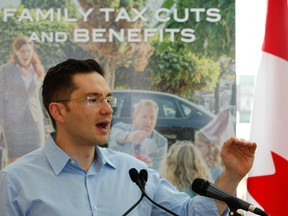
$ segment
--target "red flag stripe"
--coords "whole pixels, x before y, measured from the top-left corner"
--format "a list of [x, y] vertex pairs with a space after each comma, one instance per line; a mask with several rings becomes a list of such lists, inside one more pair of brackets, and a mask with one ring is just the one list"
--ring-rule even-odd
[[269, 0], [268, 2], [268, 6], [266, 22], [266, 26], [265, 37], [262, 49], [266, 52], [270, 53], [284, 59], [288, 62], [288, 0]]

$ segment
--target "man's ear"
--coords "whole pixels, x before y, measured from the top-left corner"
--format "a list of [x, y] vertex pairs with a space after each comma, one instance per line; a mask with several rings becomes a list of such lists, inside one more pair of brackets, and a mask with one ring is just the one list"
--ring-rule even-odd
[[55, 102], [53, 102], [49, 104], [49, 110], [51, 115], [55, 120], [56, 122], [63, 123], [65, 122], [65, 118], [66, 108], [64, 104]]

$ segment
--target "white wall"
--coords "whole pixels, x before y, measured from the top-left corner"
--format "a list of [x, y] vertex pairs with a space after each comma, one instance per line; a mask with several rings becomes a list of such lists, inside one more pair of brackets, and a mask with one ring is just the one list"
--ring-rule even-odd
[[[264, 34], [266, 14], [267, 0], [236, 0], [236, 65], [236, 69], [237, 77], [244, 75], [256, 75], [257, 73], [259, 63], [261, 54], [261, 50]], [[236, 135], [240, 138], [249, 139], [250, 135], [250, 123], [239, 123], [239, 120], [237, 123]]]

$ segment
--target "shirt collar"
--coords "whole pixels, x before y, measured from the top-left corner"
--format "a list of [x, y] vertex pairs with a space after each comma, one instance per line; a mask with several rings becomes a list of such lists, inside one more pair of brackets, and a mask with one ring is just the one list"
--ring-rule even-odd
[[57, 175], [62, 171], [69, 160], [70, 158], [62, 149], [57, 146], [53, 139], [54, 135], [55, 134], [50, 134], [52, 135], [47, 138], [46, 143], [44, 149], [44, 153], [46, 156], [50, 164], [56, 175]]
[[[115, 164], [111, 161], [109, 154], [109, 152], [107, 152], [107, 148], [103, 148], [103, 147], [96, 146], [96, 150], [98, 158], [97, 159], [98, 163], [97, 161], [98, 166], [108, 165], [109, 166], [112, 168], [116, 169], [116, 168]], [[101, 168], [100, 166], [99, 168]]]
[[[46, 143], [44, 149], [44, 153], [46, 156], [55, 174], [57, 175], [63, 170], [66, 165], [72, 158], [65, 153], [62, 149], [58, 147], [54, 140], [55, 140], [55, 132], [54, 132], [47, 138]], [[109, 153], [103, 148], [96, 146], [96, 148], [97, 160], [92, 164], [96, 167], [94, 168], [99, 171], [104, 165], [108, 165], [110, 167], [115, 169], [115, 166], [109, 157]]]

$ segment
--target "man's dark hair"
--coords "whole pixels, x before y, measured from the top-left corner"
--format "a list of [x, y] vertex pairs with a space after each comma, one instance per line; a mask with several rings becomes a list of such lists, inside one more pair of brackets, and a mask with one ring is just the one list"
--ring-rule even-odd
[[54, 128], [56, 128], [56, 124], [50, 113], [49, 108], [49, 103], [64, 99], [69, 99], [72, 93], [77, 87], [73, 82], [73, 76], [77, 74], [93, 73], [97, 73], [104, 77], [104, 72], [100, 65], [96, 61], [92, 59], [82, 60], [73, 59], [69, 59], [54, 66], [48, 70], [43, 82], [42, 91], [43, 103], [46, 110], [47, 110], [52, 122]]

